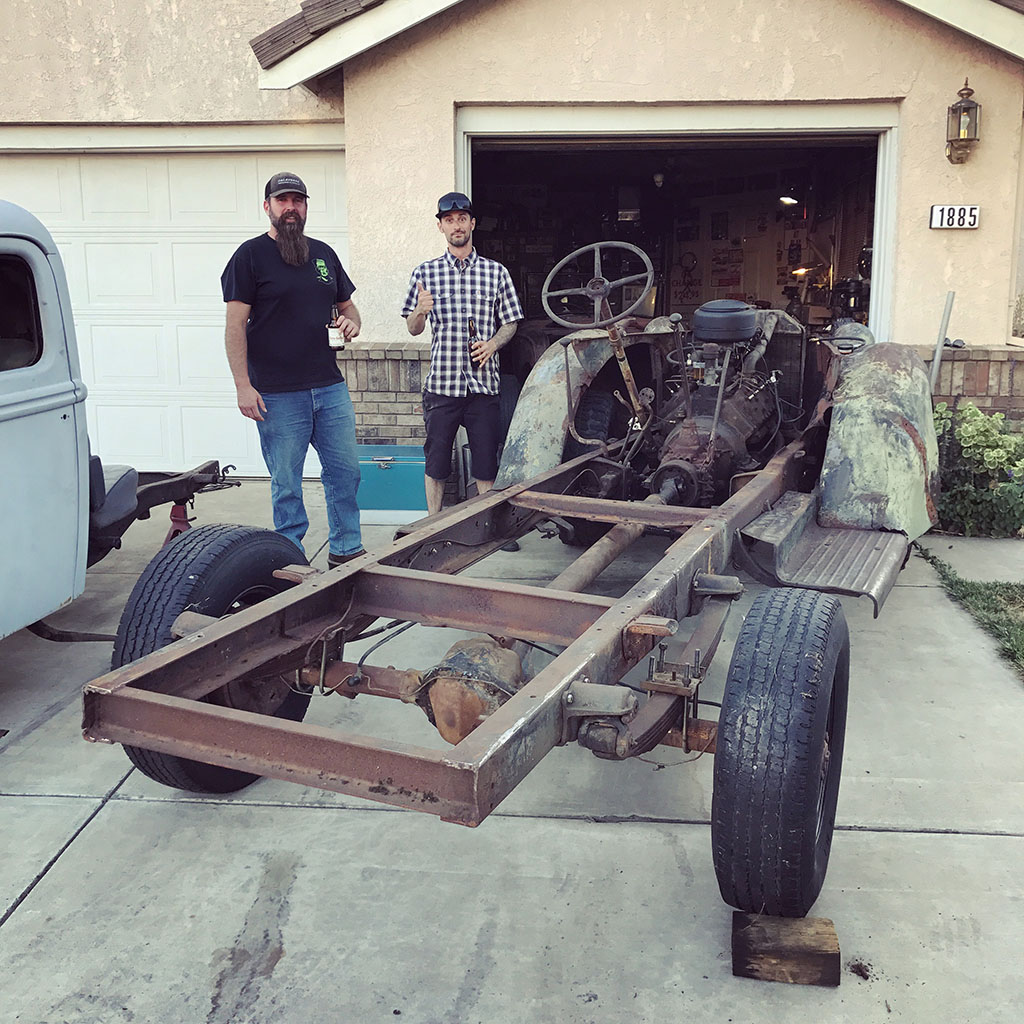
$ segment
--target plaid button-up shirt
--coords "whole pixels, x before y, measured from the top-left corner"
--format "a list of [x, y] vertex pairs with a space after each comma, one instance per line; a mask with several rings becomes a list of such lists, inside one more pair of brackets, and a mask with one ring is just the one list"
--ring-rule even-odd
[[499, 394], [499, 376], [498, 353], [481, 368], [472, 363], [469, 351], [469, 320], [473, 319], [480, 339], [485, 341], [491, 338], [501, 326], [523, 319], [523, 313], [509, 273], [502, 264], [480, 256], [474, 248], [465, 260], [459, 260], [448, 250], [439, 258], [421, 264], [413, 271], [402, 314], [406, 318], [412, 314], [417, 304], [419, 283], [433, 294], [434, 304], [428, 316], [432, 334], [430, 367], [424, 383], [424, 390], [443, 396], [462, 397], [468, 393]]

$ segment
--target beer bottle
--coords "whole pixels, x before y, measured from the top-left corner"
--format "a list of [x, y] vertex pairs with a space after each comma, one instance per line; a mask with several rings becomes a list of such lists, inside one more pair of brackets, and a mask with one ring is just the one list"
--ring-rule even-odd
[[476, 371], [477, 367], [473, 357], [473, 346], [479, 339], [474, 318], [468, 318], [468, 347], [470, 368]]
[[327, 325], [329, 346], [333, 349], [339, 350], [345, 348], [345, 340], [341, 328], [334, 326], [339, 316], [339, 310], [337, 304], [332, 304], [331, 309], [331, 322]]

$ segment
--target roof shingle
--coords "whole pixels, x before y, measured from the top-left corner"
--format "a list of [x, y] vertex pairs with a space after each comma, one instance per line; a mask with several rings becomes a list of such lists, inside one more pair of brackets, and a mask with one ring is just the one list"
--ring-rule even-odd
[[261, 67], [267, 69], [302, 48], [319, 35], [341, 23], [357, 16], [367, 10], [380, 4], [384, 0], [301, 0], [301, 13], [289, 18], [251, 40], [250, 45]]

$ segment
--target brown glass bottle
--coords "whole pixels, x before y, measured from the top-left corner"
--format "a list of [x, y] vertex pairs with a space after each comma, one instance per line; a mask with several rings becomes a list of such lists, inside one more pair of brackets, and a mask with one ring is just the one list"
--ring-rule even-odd
[[328, 330], [328, 338], [329, 346], [333, 349], [344, 349], [345, 345], [345, 338], [340, 328], [334, 325], [339, 316], [339, 310], [337, 304], [332, 304], [331, 308], [330, 321], [327, 326]]
[[477, 367], [473, 357], [473, 346], [479, 339], [474, 318], [468, 318], [468, 346], [469, 362], [471, 370], [476, 370]]

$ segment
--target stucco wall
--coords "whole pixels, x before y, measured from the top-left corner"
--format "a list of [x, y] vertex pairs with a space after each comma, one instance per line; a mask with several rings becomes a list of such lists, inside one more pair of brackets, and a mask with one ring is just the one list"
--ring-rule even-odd
[[277, 120], [328, 120], [341, 118], [341, 107], [337, 97], [317, 97], [302, 89], [268, 93], [258, 89], [258, 64], [247, 42], [279, 21], [298, 13], [298, 0], [109, 0], [3, 0], [0, 10], [0, 123], [238, 122]]
[[[396, 314], [412, 265], [441, 251], [431, 208], [436, 196], [452, 187], [455, 170], [455, 109], [459, 103], [697, 103], [890, 99], [900, 102], [892, 339], [912, 344], [933, 344], [948, 288], [958, 291], [950, 332], [974, 345], [1001, 344], [1008, 335], [1015, 251], [1024, 74], [1013, 59], [890, 0], [711, 0], [701, 4], [659, 0], [640, 5], [608, 0], [578, 0], [570, 5], [552, 5], [550, 0], [466, 0], [457, 7], [347, 63], [344, 71], [352, 263], [370, 340], [390, 340], [403, 328]], [[951, 166], [944, 157], [945, 111], [967, 74], [984, 109], [983, 142], [965, 165]], [[931, 203], [981, 202], [983, 226], [975, 232], [929, 231], [927, 214]]]

